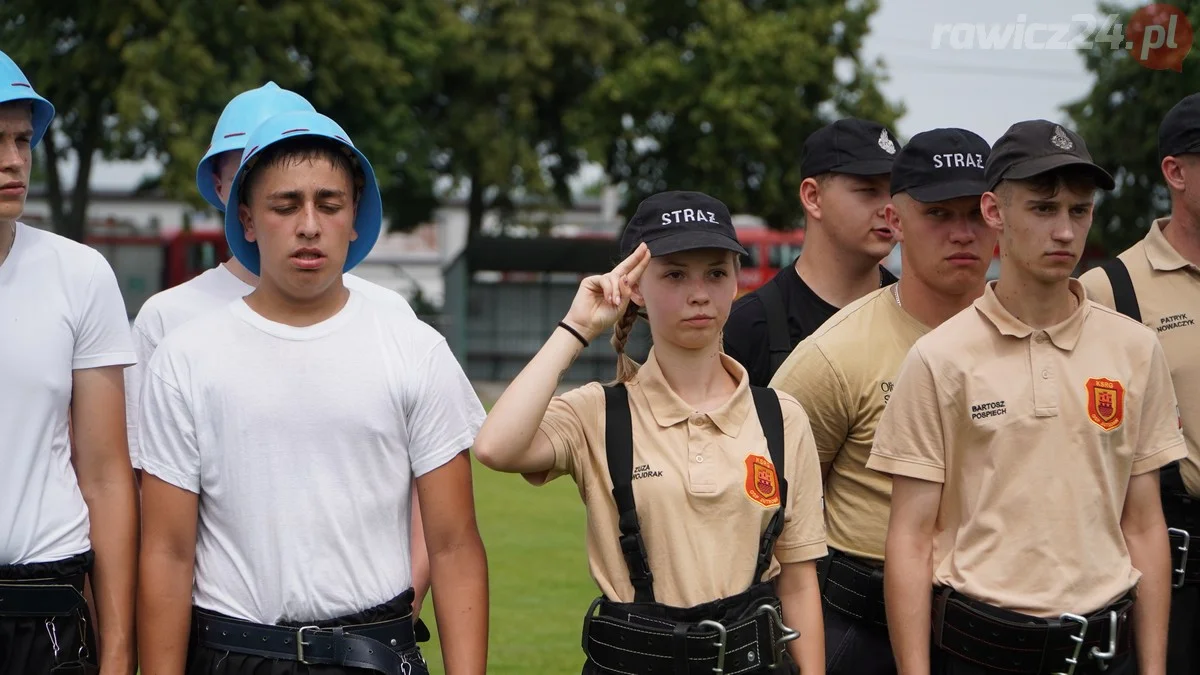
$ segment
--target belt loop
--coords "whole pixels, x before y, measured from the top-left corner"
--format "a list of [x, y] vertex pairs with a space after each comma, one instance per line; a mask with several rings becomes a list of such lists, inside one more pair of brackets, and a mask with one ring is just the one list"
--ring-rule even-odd
[[818, 576], [819, 589], [823, 597], [824, 595], [826, 582], [829, 575], [829, 571], [832, 559], [833, 553], [829, 552], [825, 557], [817, 560], [816, 565]]
[[931, 613], [934, 625], [932, 626], [934, 643], [937, 647], [941, 648], [943, 644], [942, 639], [945, 620], [946, 607], [949, 599], [949, 595], [953, 592], [951, 587], [945, 586], [939, 590], [935, 586], [935, 591], [932, 602]]
[[673, 649], [673, 657], [674, 671], [675, 675], [687, 675], [691, 672], [688, 657], [687, 636], [688, 624], [684, 623], [676, 623], [673, 629], [672, 643]]

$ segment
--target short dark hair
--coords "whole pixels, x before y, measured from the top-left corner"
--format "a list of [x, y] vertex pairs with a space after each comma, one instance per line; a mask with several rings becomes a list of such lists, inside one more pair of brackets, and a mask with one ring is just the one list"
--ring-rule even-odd
[[263, 169], [299, 163], [305, 161], [324, 160], [330, 162], [334, 167], [344, 171], [350, 177], [353, 188], [353, 200], [357, 201], [362, 192], [364, 184], [364, 177], [356, 157], [346, 146], [336, 140], [320, 136], [306, 135], [283, 140], [269, 146], [250, 160], [250, 165], [243, 176], [239, 190], [239, 203], [249, 205], [249, 198]]
[[1053, 199], [1065, 187], [1074, 192], [1093, 192], [1099, 188], [1094, 172], [1084, 165], [1069, 165], [1061, 167], [1024, 179], [1003, 179], [997, 188], [1006, 204], [1011, 202], [1011, 193], [1005, 186], [1009, 184], [1021, 184], [1043, 199]]
[[33, 101], [29, 99], [18, 99], [15, 100], [0, 102], [0, 108], [21, 108], [29, 111], [31, 116], [33, 115]]

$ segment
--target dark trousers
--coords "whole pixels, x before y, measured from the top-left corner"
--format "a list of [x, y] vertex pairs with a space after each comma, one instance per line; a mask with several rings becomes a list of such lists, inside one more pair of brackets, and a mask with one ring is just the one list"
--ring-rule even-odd
[[1171, 602], [1171, 611], [1168, 635], [1168, 656], [1167, 675], [1194, 675], [1200, 672], [1200, 585], [1189, 584], [1173, 591]]
[[823, 608], [826, 652], [826, 675], [896, 675], [896, 668], [887, 628], [849, 617], [826, 604]]
[[[186, 671], [187, 675], [366, 675], [374, 671], [364, 669], [325, 665], [311, 665], [289, 660], [281, 660], [245, 654], [221, 651], [199, 645], [193, 629]], [[329, 628], [340, 626], [350, 626], [399, 618], [410, 614], [414, 591], [410, 590], [383, 604], [352, 614], [328, 620], [288, 623], [282, 625], [298, 628], [307, 625]], [[418, 648], [414, 648], [401, 653], [412, 667], [408, 675], [430, 675]]]
[[[1013, 675], [1011, 671], [1006, 671], [983, 667], [959, 657], [947, 654], [934, 647], [931, 652], [931, 675]], [[1080, 655], [1079, 664], [1075, 671], [1075, 675], [1137, 675], [1138, 671], [1135, 657], [1131, 651], [1110, 660], [1107, 670], [1100, 671], [1097, 661], [1087, 657], [1086, 653]], [[1045, 675], [1066, 671], [1067, 666], [1065, 662], [1058, 667], [1045, 671]]]
[[[20, 675], [49, 673], [57, 667], [64, 673], [73, 672], [83, 673], [96, 668], [98, 657], [94, 632], [86, 603], [69, 616], [41, 617], [0, 616], [0, 675]], [[19, 581], [37, 579], [61, 579], [63, 583], [70, 583], [82, 594], [85, 576], [90, 570], [94, 557], [91, 551], [56, 562], [0, 566], [0, 581]]]

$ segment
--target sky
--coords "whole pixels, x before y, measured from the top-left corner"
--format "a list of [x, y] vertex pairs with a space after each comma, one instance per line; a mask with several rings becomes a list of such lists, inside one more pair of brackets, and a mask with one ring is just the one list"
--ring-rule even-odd
[[[1095, 36], [1106, 20], [1093, 0], [1008, 0], [1001, 2], [978, 0], [881, 0], [880, 8], [871, 20], [871, 33], [864, 43], [863, 59], [883, 58], [891, 80], [882, 87], [889, 100], [902, 100], [908, 109], [895, 130], [904, 140], [921, 131], [948, 126], [970, 129], [993, 144], [1014, 121], [1041, 118], [1063, 122], [1067, 121], [1060, 107], [1087, 94], [1093, 81], [1077, 51], [1062, 47], [1088, 29], [1088, 16], [1096, 20]], [[1033, 33], [1042, 49], [1013, 48], [1021, 22], [1027, 27], [1039, 23], [1060, 25], [1069, 31], [1064, 38], [1055, 40], [1056, 29]], [[1003, 36], [1007, 26], [1013, 26], [1008, 48], [981, 49], [978, 24]]]
[[[1095, 20], [1094, 36], [1106, 22], [1094, 0], [880, 0], [880, 8], [871, 20], [871, 32], [864, 44], [863, 55], [868, 61], [883, 57], [890, 79], [882, 88], [891, 101], [902, 100], [908, 109], [895, 130], [904, 140], [921, 131], [950, 125], [975, 131], [991, 144], [1015, 121], [1038, 118], [1066, 122], [1062, 106], [1085, 95], [1092, 82], [1080, 56], [1065, 43], [1086, 32], [1090, 21]], [[132, 189], [143, 175], [156, 173], [156, 162], [149, 160], [135, 163], [101, 162], [92, 175], [93, 188]], [[1028, 43], [1015, 39], [1034, 23], [1063, 26], [1067, 35], [1056, 40], [1054, 27], [1033, 34], [1038, 40]], [[1010, 30], [1006, 48], [981, 48], [980, 26], [1002, 38]], [[1025, 44], [1044, 45], [1043, 49], [1028, 49]], [[64, 171], [73, 171], [73, 166], [64, 163]]]

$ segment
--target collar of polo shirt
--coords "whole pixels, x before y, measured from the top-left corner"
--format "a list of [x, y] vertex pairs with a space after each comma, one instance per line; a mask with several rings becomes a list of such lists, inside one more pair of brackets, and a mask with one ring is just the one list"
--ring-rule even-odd
[[[645, 363], [638, 371], [634, 380], [645, 394], [650, 409], [657, 423], [664, 428], [686, 421], [697, 412], [670, 388], [655, 357], [652, 347]], [[746, 370], [731, 357], [722, 353], [720, 357], [722, 364], [738, 381], [738, 385], [732, 397], [719, 407], [707, 414], [720, 431], [730, 437], [736, 438], [753, 405]]]
[[1145, 251], [1147, 259], [1153, 269], [1160, 271], [1174, 271], [1194, 266], [1174, 249], [1163, 234], [1162, 227], [1169, 223], [1169, 218], [1159, 218], [1154, 221], [1145, 239]]
[[[1045, 332], [1056, 347], [1066, 351], [1073, 350], [1079, 339], [1086, 318], [1090, 308], [1083, 285], [1077, 279], [1071, 278], [1069, 282], [1069, 288], [1079, 301], [1078, 306], [1068, 319], [1046, 329]], [[993, 324], [1000, 334], [1025, 339], [1036, 331], [1015, 317], [1004, 307], [995, 294], [994, 289], [996, 282], [992, 281], [986, 285], [984, 293], [975, 303], [976, 309]]]

